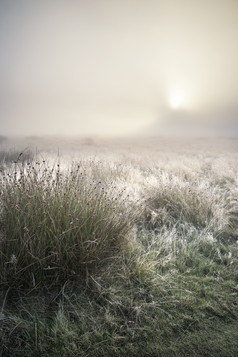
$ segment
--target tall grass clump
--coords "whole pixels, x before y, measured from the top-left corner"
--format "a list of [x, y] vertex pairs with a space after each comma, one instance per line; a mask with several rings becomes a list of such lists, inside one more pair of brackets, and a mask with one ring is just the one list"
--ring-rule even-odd
[[166, 173], [159, 173], [157, 179], [156, 184], [149, 185], [145, 191], [145, 218], [148, 228], [153, 229], [159, 228], [165, 225], [170, 226], [176, 224], [187, 223], [197, 228], [206, 228], [211, 230], [218, 231], [225, 225], [226, 221], [225, 209], [226, 203], [226, 194], [218, 187], [214, 187], [204, 180], [192, 179], [188, 180], [179, 175], [170, 175]]
[[133, 223], [133, 212], [126, 204], [123, 189], [119, 193], [112, 184], [105, 187], [100, 180], [96, 181], [89, 178], [79, 165], [72, 167], [68, 172], [63, 172], [58, 165], [53, 168], [49, 168], [46, 163], [40, 164], [36, 162], [35, 166], [29, 165], [2, 177], [1, 182], [1, 230], [0, 251], [1, 259], [0, 274], [2, 283], [7, 287], [23, 287], [33, 288], [54, 283], [61, 283], [72, 278], [81, 279], [86, 277], [87, 273], [102, 266], [108, 258], [114, 254], [120, 247], [124, 238], [130, 230]]

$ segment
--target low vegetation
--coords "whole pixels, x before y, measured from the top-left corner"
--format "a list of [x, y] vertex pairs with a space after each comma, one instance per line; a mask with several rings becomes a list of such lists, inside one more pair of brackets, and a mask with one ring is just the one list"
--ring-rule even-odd
[[154, 357], [205, 356], [236, 357], [238, 353], [238, 223], [237, 167], [235, 161], [226, 158], [222, 161], [214, 155], [203, 154], [202, 158], [186, 155], [168, 163], [163, 159], [155, 164], [143, 162], [142, 158], [119, 161], [81, 160], [67, 166], [34, 160], [8, 165], [1, 174], [0, 218], [1, 222], [0, 255], [1, 298], [0, 309], [0, 356], [150, 356]]

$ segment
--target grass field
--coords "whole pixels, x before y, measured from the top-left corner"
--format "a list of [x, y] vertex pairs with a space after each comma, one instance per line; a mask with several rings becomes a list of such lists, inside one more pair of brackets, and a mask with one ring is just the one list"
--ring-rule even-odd
[[9, 143], [0, 150], [0, 356], [87, 356], [100, 357], [104, 356], [199, 357], [234, 357], [238, 355], [238, 149], [238, 139], [196, 139], [188, 141], [157, 138], [139, 142], [119, 141], [113, 142], [88, 139], [62, 142], [31, 138], [23, 142]]

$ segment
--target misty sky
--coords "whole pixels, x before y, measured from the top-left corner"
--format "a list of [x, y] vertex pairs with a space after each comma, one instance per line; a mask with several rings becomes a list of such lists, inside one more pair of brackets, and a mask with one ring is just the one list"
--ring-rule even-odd
[[181, 122], [209, 123], [215, 121], [229, 125], [238, 121], [238, 0], [64, 0], [0, 0], [0, 122], [2, 135], [83, 134], [124, 134], [142, 132], [148, 128], [156, 128], [159, 134], [160, 124], [168, 122], [173, 126]]

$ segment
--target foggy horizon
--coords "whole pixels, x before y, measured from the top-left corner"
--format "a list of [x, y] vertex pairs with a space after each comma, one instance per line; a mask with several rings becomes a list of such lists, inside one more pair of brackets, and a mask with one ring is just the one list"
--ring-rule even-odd
[[200, 133], [238, 133], [238, 68], [238, 1], [230, 0], [189, 1], [185, 0], [111, 1], [107, 0], [73, 1], [49, 1], [33, 2], [24, 0], [20, 2], [14, 1], [0, 1], [0, 111], [1, 135], [13, 136], [18, 135], [48, 135], [101, 136], [160, 135], [165, 132]]

